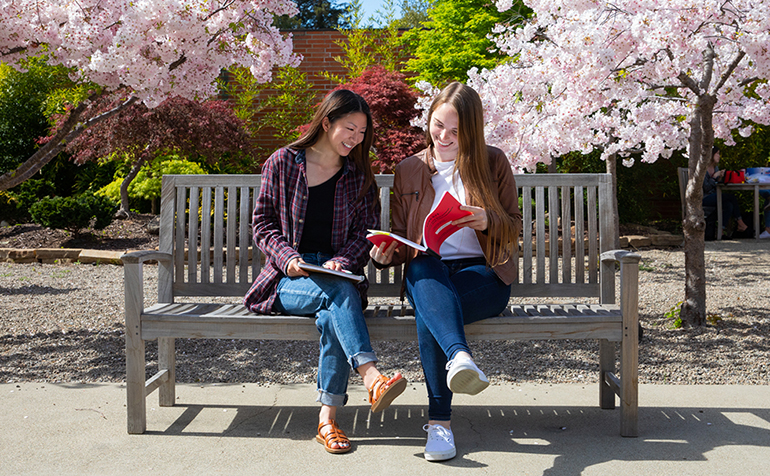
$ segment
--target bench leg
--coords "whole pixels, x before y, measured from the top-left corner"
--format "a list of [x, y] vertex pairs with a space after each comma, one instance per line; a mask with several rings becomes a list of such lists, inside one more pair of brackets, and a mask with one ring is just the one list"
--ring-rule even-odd
[[158, 338], [158, 355], [159, 371], [166, 370], [168, 378], [159, 388], [159, 406], [173, 406], [175, 402], [175, 342], [174, 338]]
[[638, 437], [638, 431], [638, 329], [635, 324], [631, 329], [626, 329], [623, 342], [621, 345], [621, 386], [620, 390], [621, 406], [621, 436], [628, 437]]
[[599, 339], [599, 356], [600, 378], [599, 386], [600, 406], [601, 409], [615, 409], [615, 390], [606, 382], [605, 377], [608, 373], [615, 373], [616, 369], [615, 364], [616, 358], [615, 343], [604, 339]]
[[129, 434], [140, 434], [145, 432], [146, 428], [145, 371], [145, 346], [144, 342], [140, 337], [132, 335], [132, 332], [127, 332], [126, 337], [126, 356], [127, 374], [126, 378], [127, 390], [127, 428]]

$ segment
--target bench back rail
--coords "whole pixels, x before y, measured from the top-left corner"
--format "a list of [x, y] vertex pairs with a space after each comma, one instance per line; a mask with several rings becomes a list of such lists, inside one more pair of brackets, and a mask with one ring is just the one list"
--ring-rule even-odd
[[[264, 262], [264, 256], [253, 246], [251, 219], [260, 184], [260, 175], [165, 175], [163, 179], [161, 207], [159, 251], [173, 256], [173, 265], [164, 267], [160, 275], [159, 302], [173, 302], [173, 296], [244, 296]], [[519, 247], [520, 271], [519, 283], [512, 287], [512, 296], [535, 297], [600, 297], [599, 254], [611, 249], [613, 241], [610, 202], [598, 198], [611, 196], [611, 180], [608, 174], [527, 174], [516, 177], [521, 199], [524, 227]], [[398, 296], [401, 286], [402, 268], [378, 270], [370, 263], [365, 271], [371, 283], [370, 296]], [[393, 181], [393, 175], [377, 175], [382, 207], [381, 223], [383, 228], [390, 228], [390, 192]]]

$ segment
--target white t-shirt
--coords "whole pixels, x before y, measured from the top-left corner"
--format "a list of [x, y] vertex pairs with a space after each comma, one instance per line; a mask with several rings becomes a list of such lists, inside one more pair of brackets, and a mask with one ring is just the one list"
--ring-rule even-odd
[[[444, 191], [448, 191], [463, 205], [467, 205], [466, 200], [464, 186], [459, 175], [455, 170], [455, 161], [447, 162], [442, 162], [435, 160], [434, 165], [437, 171], [431, 178], [433, 187], [435, 191], [435, 197], [430, 211], [435, 209]], [[483, 253], [474, 230], [466, 226], [448, 237], [441, 246], [439, 253], [443, 259], [458, 259], [476, 257], [482, 257]]]

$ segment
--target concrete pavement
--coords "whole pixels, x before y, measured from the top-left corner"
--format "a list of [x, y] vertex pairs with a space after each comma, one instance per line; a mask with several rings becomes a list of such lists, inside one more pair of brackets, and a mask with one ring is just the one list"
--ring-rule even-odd
[[596, 384], [579, 385], [497, 384], [475, 397], [460, 395], [455, 398], [453, 425], [459, 456], [446, 463], [427, 463], [423, 458], [426, 393], [423, 384], [411, 384], [391, 408], [378, 415], [370, 415], [362, 386], [351, 386], [350, 401], [337, 418], [355, 446], [347, 455], [329, 455], [314, 439], [317, 414], [314, 385], [286, 385], [263, 387], [256, 384], [180, 384], [177, 389], [177, 406], [160, 408], [155, 393], [148, 398], [148, 432], [142, 435], [126, 434], [125, 387], [119, 384], [87, 384], [13, 383], [0, 385], [0, 474], [63, 474], [96, 475], [153, 473], [160, 474], [344, 474], [450, 474], [454, 473], [548, 475], [762, 475], [770, 472], [770, 386], [702, 386], [640, 385], [640, 437], [620, 438], [618, 410], [599, 410]]

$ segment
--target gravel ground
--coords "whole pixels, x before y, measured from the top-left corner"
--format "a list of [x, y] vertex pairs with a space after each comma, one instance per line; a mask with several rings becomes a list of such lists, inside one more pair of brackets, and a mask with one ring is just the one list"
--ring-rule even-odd
[[[770, 378], [770, 287], [767, 283], [770, 266], [770, 240], [707, 242], [707, 312], [715, 323], [697, 329], [675, 329], [665, 314], [684, 297], [684, 254], [682, 250], [640, 249], [643, 260], [640, 272], [640, 315], [645, 334], [640, 345], [640, 383], [697, 384], [769, 384]], [[0, 264], [0, 382], [123, 382], [125, 373], [123, 314], [123, 268], [109, 265]], [[179, 340], [177, 379], [182, 382], [256, 382], [264, 384], [314, 383], [317, 343], [286, 341]], [[479, 365], [495, 382], [581, 383], [598, 381], [597, 343], [581, 341], [473, 342], [472, 347]], [[412, 381], [423, 381], [416, 343], [374, 342], [384, 372], [400, 371]], [[145, 273], [147, 299], [155, 296], [155, 269], [148, 269]], [[147, 344], [148, 372], [155, 371], [155, 344]]]

